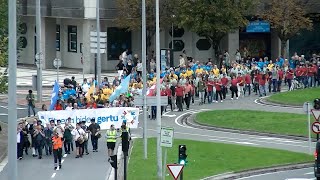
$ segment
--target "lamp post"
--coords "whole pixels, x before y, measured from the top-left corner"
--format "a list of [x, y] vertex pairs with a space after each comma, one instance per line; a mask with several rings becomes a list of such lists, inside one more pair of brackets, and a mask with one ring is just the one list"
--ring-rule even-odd
[[[172, 24], [171, 29], [172, 33], [171, 34], [171, 41], [172, 47], [171, 47], [173, 54], [174, 52], [174, 24], [173, 22], [172, 22], [171, 26]], [[170, 16], [173, 18], [171, 19], [175, 18], [175, 15]]]
[[8, 25], [9, 33], [9, 78], [8, 85], [9, 83], [8, 92], [8, 100], [9, 98], [8, 107], [8, 169], [8, 175], [7, 180], [17, 180], [17, 136], [17, 107], [16, 103], [17, 97], [16, 92], [17, 88], [16, 81], [17, 59], [17, 37], [16, 32], [17, 34], [16, 13], [16, 0], [8, 0], [8, 19], [9, 27]]
[[36, 56], [37, 70], [37, 98], [38, 102], [42, 102], [42, 73], [43, 55], [41, 51], [41, 36], [42, 32], [41, 23], [41, 4], [40, 0], [37, 0], [36, 3], [36, 35], [37, 33], [36, 40], [36, 45], [37, 43], [36, 50], [37, 52]]

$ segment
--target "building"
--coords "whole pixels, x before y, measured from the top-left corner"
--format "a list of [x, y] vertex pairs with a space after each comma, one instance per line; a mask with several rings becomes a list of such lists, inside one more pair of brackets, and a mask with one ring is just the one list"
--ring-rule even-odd
[[[53, 61], [56, 57], [62, 60], [62, 67], [79, 69], [83, 69], [85, 73], [93, 73], [95, 68], [94, 55], [90, 53], [90, 31], [95, 31], [96, 23], [95, 17], [96, 11], [95, 4], [95, 0], [41, 0], [42, 51], [44, 56], [43, 64], [45, 69], [53, 68]], [[141, 31], [136, 31], [130, 32], [116, 27], [114, 21], [117, 14], [116, 5], [116, 0], [100, 0], [101, 31], [108, 33], [107, 43], [107, 53], [101, 55], [102, 70], [114, 70], [120, 55], [124, 49], [128, 48], [139, 55], [141, 54]], [[272, 57], [273, 59], [279, 56], [280, 50], [280, 40], [276, 35], [268, 30], [268, 23], [262, 22], [252, 22], [248, 28], [233, 33], [229, 33], [221, 42], [221, 50], [227, 50], [233, 58], [237, 49], [250, 46], [253, 55], [267, 55]], [[22, 43], [22, 48], [19, 59], [19, 63], [26, 64], [35, 64], [36, 41], [35, 14], [36, 11], [35, 0], [20, 0], [19, 13], [21, 15], [20, 26], [21, 31], [20, 40]], [[175, 28], [174, 32], [175, 64], [177, 64], [179, 55], [186, 49], [187, 55], [204, 62], [209, 58], [213, 56], [213, 50], [210, 44], [205, 38], [200, 37], [196, 34], [182, 29]], [[161, 31], [161, 48], [167, 48], [171, 47], [171, 30]], [[320, 36], [313, 39], [315, 43], [313, 49], [320, 50], [319, 42]], [[293, 41], [300, 42], [302, 38], [297, 37]], [[290, 45], [290, 48], [296, 49], [300, 48]], [[298, 45], [305, 48], [305, 44], [301, 43]], [[318, 32], [320, 28], [318, 23], [316, 24]], [[318, 2], [312, 6], [320, 6]], [[317, 0], [312, 0], [309, 2], [317, 2]], [[315, 10], [314, 15], [319, 13]], [[319, 8], [315, 9], [319, 12]]]

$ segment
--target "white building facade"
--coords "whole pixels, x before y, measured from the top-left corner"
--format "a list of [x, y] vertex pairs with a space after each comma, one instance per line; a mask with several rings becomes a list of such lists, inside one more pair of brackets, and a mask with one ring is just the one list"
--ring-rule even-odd
[[[41, 14], [42, 40], [41, 45], [44, 56], [43, 65], [44, 69], [49, 69], [53, 68], [53, 61], [56, 57], [62, 60], [62, 67], [68, 68], [81, 69], [83, 68], [85, 73], [93, 73], [95, 68], [95, 55], [90, 53], [90, 31], [96, 31], [96, 22], [95, 17], [96, 13], [95, 0], [41, 0]], [[133, 54], [138, 54], [141, 58], [141, 31], [137, 31], [129, 32], [123, 29], [117, 28], [114, 20], [116, 16], [116, 11], [115, 0], [109, 0], [100, 2], [101, 32], [107, 32], [107, 53], [101, 55], [102, 70], [114, 70], [120, 55], [126, 48], [132, 50]], [[20, 2], [20, 15], [23, 15], [20, 19], [20, 27], [21, 31], [20, 39], [23, 43], [19, 58], [19, 63], [24, 64], [35, 64], [36, 37], [35, 0], [24, 0]], [[212, 58], [214, 53], [212, 48], [205, 38], [199, 36], [195, 33], [189, 32], [183, 29], [175, 29], [174, 34], [174, 45], [176, 50], [174, 54], [175, 64], [178, 64], [178, 57], [184, 49], [188, 56], [194, 57], [198, 61], [206, 62], [208, 58]], [[227, 50], [233, 58], [237, 49], [241, 49], [241, 40], [242, 32], [237, 31], [233, 33], [230, 33], [221, 40], [221, 50]], [[255, 36], [247, 34], [248, 37], [259, 38], [266, 42], [269, 50], [269, 55], [273, 58], [278, 57], [280, 52], [280, 39], [271, 32], [263, 35], [255, 34]], [[169, 48], [172, 40], [171, 33], [171, 29], [160, 33], [161, 48]]]

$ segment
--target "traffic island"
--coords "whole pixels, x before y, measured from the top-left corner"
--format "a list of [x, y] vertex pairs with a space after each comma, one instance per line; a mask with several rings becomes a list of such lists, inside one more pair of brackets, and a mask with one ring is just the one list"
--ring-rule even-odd
[[299, 114], [279, 112], [254, 111], [252, 110], [215, 110], [211, 111], [201, 112], [195, 115], [194, 122], [205, 126], [211, 126], [236, 130], [243, 131], [251, 131], [259, 133], [267, 133], [283, 135], [304, 137], [308, 137], [307, 120], [307, 115]]
[[310, 88], [306, 89], [303, 89], [299, 90], [289, 91], [281, 93], [274, 94], [267, 98], [265, 99], [269, 102], [274, 103], [281, 105], [286, 105], [297, 106], [302, 107], [305, 101], [306, 102], [314, 102], [312, 101], [316, 98], [320, 98], [320, 93], [319, 95], [320, 89], [320, 88]]
[[[169, 148], [167, 154], [167, 164], [173, 164], [178, 162], [178, 146], [181, 144], [186, 145], [187, 149], [187, 162], [183, 173], [184, 179], [192, 180], [196, 180], [207, 177], [228, 172], [237, 172], [252, 169], [276, 166], [287, 164], [309, 162], [313, 160], [313, 157], [307, 154], [290, 152], [282, 150], [275, 150], [271, 149], [245, 146], [227, 144], [208, 142], [203, 142], [187, 140], [174, 139], [173, 148]], [[128, 167], [128, 179], [137, 180], [144, 180], [157, 179], [156, 138], [148, 138], [148, 160], [143, 159], [143, 139], [134, 139], [133, 148]], [[166, 179], [172, 179], [171, 175], [166, 170]]]

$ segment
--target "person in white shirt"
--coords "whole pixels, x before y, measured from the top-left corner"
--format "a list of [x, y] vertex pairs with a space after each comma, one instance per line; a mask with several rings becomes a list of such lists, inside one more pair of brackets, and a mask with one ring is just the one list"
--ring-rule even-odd
[[72, 103], [69, 103], [65, 110], [73, 110]]
[[180, 67], [184, 67], [185, 65], [185, 57], [184, 59], [182, 55], [180, 55], [179, 60], [179, 65]]
[[88, 83], [86, 77], [83, 81], [82, 88], [84, 94], [87, 93], [90, 87], [90, 84]]
[[127, 56], [128, 50], [127, 48], [127, 50], [123, 52], [121, 56], [121, 60], [122, 60], [124, 65], [126, 66], [127, 64], [128, 54]]
[[142, 77], [143, 65], [139, 59], [138, 61], [136, 69], [137, 67], [137, 74], [140, 76], [138, 77]]
[[79, 123], [77, 123], [76, 128], [72, 131], [71, 135], [72, 133], [74, 140], [76, 144], [76, 158], [82, 157], [83, 146], [84, 144], [86, 134], [84, 130], [81, 128], [81, 124]]

